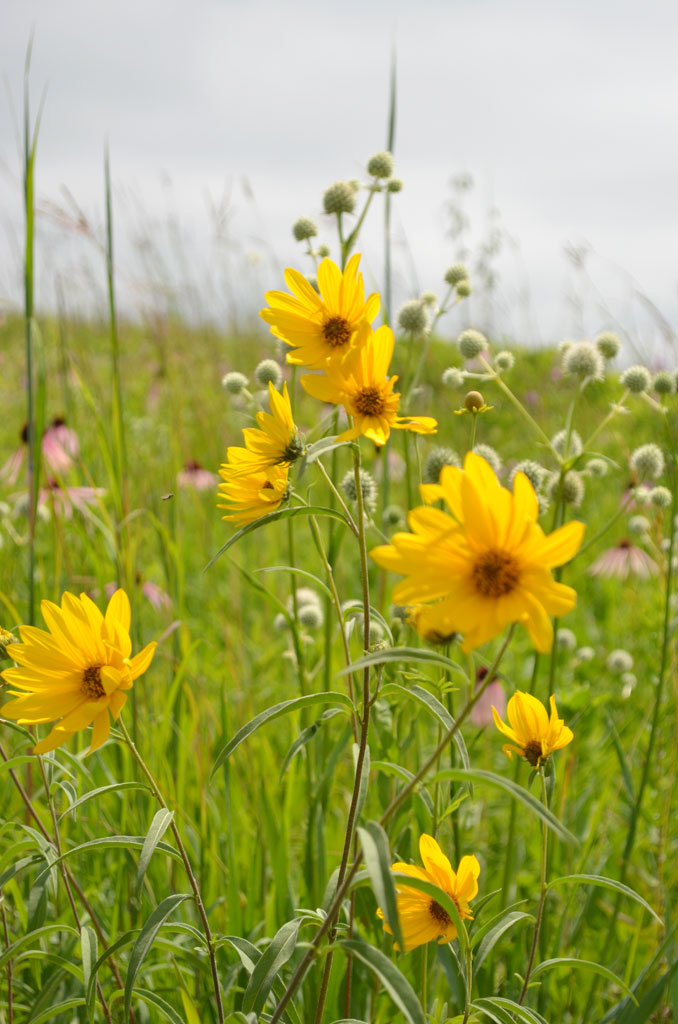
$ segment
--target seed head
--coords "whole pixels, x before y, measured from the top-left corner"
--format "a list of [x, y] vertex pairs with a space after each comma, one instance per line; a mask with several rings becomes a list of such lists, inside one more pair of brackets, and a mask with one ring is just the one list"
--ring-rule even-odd
[[305, 627], [309, 629], [318, 629], [323, 625], [324, 619], [323, 613], [319, 604], [313, 603], [299, 607], [298, 614], [299, 622]]
[[616, 357], [620, 350], [621, 345], [619, 337], [614, 332], [603, 332], [595, 340], [596, 347], [605, 360], [610, 360]]
[[273, 628], [277, 631], [281, 632], [288, 628], [288, 621], [286, 617], [283, 613], [278, 613], [275, 617], [273, 621]]
[[[314, 605], [321, 607], [321, 601], [319, 596], [316, 591], [309, 587], [298, 587], [296, 590], [296, 598], [298, 607], [315, 604]], [[291, 596], [287, 601], [287, 610], [292, 613], [293, 607], [293, 600]]]
[[[568, 457], [576, 457], [581, 454], [583, 447], [581, 438], [578, 432], [573, 429], [570, 433], [568, 451]], [[565, 456], [565, 449], [567, 441], [567, 430], [560, 430], [552, 439], [552, 444], [556, 451], [561, 457]]]
[[514, 354], [506, 350], [502, 350], [495, 355], [494, 360], [494, 364], [497, 370], [501, 372], [508, 371], [513, 367], [515, 360]]
[[402, 191], [403, 187], [403, 183], [401, 179], [395, 178], [390, 178], [386, 183], [386, 187], [388, 192], [393, 193], [398, 193]]
[[384, 509], [383, 516], [383, 520], [385, 525], [393, 527], [404, 521], [405, 517], [404, 509], [397, 505], [389, 505]]
[[547, 473], [546, 469], [540, 464], [533, 460], [526, 459], [517, 463], [512, 472], [509, 481], [512, 487], [515, 476], [518, 472], [522, 472], [528, 479], [532, 485], [535, 491], [539, 491], [543, 484]]
[[450, 266], [445, 273], [444, 280], [452, 287], [457, 287], [461, 281], [469, 280], [469, 272], [467, 267], [462, 263], [457, 263]]
[[628, 532], [634, 535], [641, 536], [647, 534], [650, 528], [650, 521], [644, 515], [633, 515], [628, 521], [627, 526]]
[[620, 379], [623, 386], [628, 389], [631, 393], [638, 394], [648, 391], [651, 384], [651, 377], [647, 368], [641, 365], [635, 365], [630, 367], [622, 373]]
[[653, 388], [656, 393], [662, 395], [670, 395], [675, 393], [676, 389], [676, 385], [675, 374], [665, 371], [659, 371], [655, 376], [653, 382]]
[[606, 661], [606, 666], [611, 673], [618, 675], [632, 670], [634, 662], [633, 658], [629, 652], [624, 649], [615, 649], [608, 654]]
[[480, 456], [488, 462], [498, 477], [501, 474], [503, 466], [502, 459], [495, 449], [489, 445], [485, 444], [477, 444], [474, 449], [475, 453]]
[[320, 244], [317, 249], [317, 256], [322, 259], [327, 258], [330, 254], [330, 247], [324, 244]]
[[575, 650], [577, 643], [575, 634], [571, 629], [560, 627], [557, 633], [557, 645], [559, 648], [570, 652]]
[[630, 467], [637, 473], [640, 478], [649, 478], [656, 479], [664, 472], [664, 457], [662, 451], [659, 446], [653, 443], [649, 443], [636, 448], [633, 452], [630, 458]]
[[317, 226], [310, 218], [304, 217], [300, 217], [294, 222], [292, 229], [294, 237], [297, 241], [303, 241], [317, 235], [318, 231]]
[[602, 356], [596, 347], [590, 343], [585, 341], [571, 344], [565, 352], [563, 358], [563, 372], [576, 375], [582, 378], [602, 379], [604, 374], [604, 364]]
[[581, 662], [589, 662], [593, 660], [595, 656], [595, 652], [593, 648], [589, 646], [586, 646], [579, 648], [576, 654], [577, 659]]
[[330, 185], [325, 191], [323, 197], [323, 206], [326, 214], [349, 214], [353, 212], [356, 202], [355, 191], [351, 183], [346, 181], [337, 181]]
[[438, 484], [442, 470], [446, 466], [460, 467], [461, 463], [458, 455], [452, 448], [438, 446], [431, 449], [425, 461], [423, 472], [423, 482], [429, 484]]
[[459, 298], [469, 297], [472, 292], [472, 287], [470, 281], [466, 280], [462, 280], [456, 287], [456, 293]]
[[254, 374], [257, 384], [262, 388], [266, 388], [271, 382], [277, 390], [280, 388], [283, 380], [282, 370], [277, 362], [271, 359], [267, 359], [261, 361], [257, 366]]
[[[360, 478], [362, 497], [365, 509], [372, 513], [376, 507], [378, 492], [377, 484], [372, 475], [366, 470], [360, 469]], [[346, 498], [350, 501], [355, 503], [357, 499], [357, 495], [354, 472], [350, 470], [345, 475], [341, 481], [341, 488]]]
[[414, 299], [406, 302], [401, 306], [398, 312], [398, 323], [401, 329], [415, 336], [421, 335], [427, 332], [430, 323], [427, 310], [423, 302], [419, 299]]
[[584, 496], [584, 483], [580, 473], [570, 469], [565, 475], [562, 480], [562, 489], [561, 491], [560, 473], [553, 473], [549, 481], [548, 490], [549, 495], [552, 500], [557, 500], [558, 496], [560, 495], [564, 504], [571, 505], [577, 508], [581, 503]]
[[226, 374], [222, 379], [222, 385], [226, 391], [234, 395], [239, 395], [247, 388], [249, 381], [245, 375], [237, 371], [233, 371]]
[[623, 672], [620, 678], [620, 682], [622, 683], [622, 698], [627, 699], [631, 694], [637, 682], [637, 678], [633, 672]]
[[394, 160], [392, 154], [387, 151], [380, 151], [371, 156], [367, 164], [367, 172], [374, 177], [382, 179], [391, 177], [394, 169]]
[[443, 385], [451, 389], [461, 388], [464, 384], [465, 378], [464, 372], [456, 367], [448, 367], [443, 372], [441, 378]]
[[425, 305], [431, 307], [435, 307], [437, 304], [437, 298], [436, 294], [432, 291], [427, 291], [422, 293], [420, 300]]
[[659, 508], [667, 508], [671, 506], [673, 500], [671, 491], [666, 486], [657, 486], [652, 489], [649, 496], [651, 504]]
[[600, 478], [606, 476], [608, 469], [608, 464], [604, 459], [598, 458], [592, 458], [586, 465], [586, 471], [591, 477]]
[[467, 359], [472, 359], [488, 349], [488, 343], [486, 338], [481, 332], [474, 329], [467, 329], [459, 335], [457, 340], [460, 351], [463, 357]]

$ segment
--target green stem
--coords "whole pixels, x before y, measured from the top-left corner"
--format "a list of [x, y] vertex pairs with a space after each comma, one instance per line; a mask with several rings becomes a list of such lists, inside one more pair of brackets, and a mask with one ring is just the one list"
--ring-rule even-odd
[[35, 621], [35, 537], [39, 476], [39, 455], [41, 439], [37, 437], [35, 415], [33, 353], [34, 277], [34, 163], [37, 134], [31, 139], [28, 81], [30, 66], [31, 44], [26, 57], [24, 77], [24, 183], [25, 239], [24, 274], [25, 352], [27, 384], [27, 463], [29, 498], [28, 575], [28, 623], [33, 625]]
[[503, 393], [535, 431], [543, 443], [553, 456], [558, 464], [561, 465], [563, 460], [553, 446], [547, 435], [505, 383], [501, 377], [482, 356], [478, 357], [488, 374], [490, 379], [495, 382]]
[[[449, 729], [433, 753], [413, 777], [394, 798], [381, 816], [379, 823], [384, 826], [402, 803], [413, 791], [457, 732], [480, 698], [496, 673], [515, 631], [515, 624], [512, 624], [500, 649], [482, 684], [469, 698], [459, 717]], [[325, 935], [332, 928], [353, 880], [362, 862], [362, 855], [359, 854], [346, 874], [343, 883], [338, 885], [333, 899], [327, 911], [326, 917], [311, 941], [308, 948], [286, 988], [270, 1020], [270, 1024], [276, 1024], [281, 1018], [287, 1005], [303, 979]]]
[[379, 186], [371, 185], [369, 194], [358, 220], [353, 230], [342, 246], [342, 255], [343, 263], [342, 270], [346, 262], [357, 239], [360, 230], [375, 193], [380, 191]]
[[[337, 878], [337, 890], [341, 888], [346, 875], [356, 820], [356, 816], [366, 752], [370, 717], [370, 668], [366, 667], [363, 672], [363, 710], [361, 722], [360, 743], [356, 761], [354, 785], [346, 828], [342, 857]], [[358, 519], [360, 560], [363, 606], [363, 646], [366, 654], [370, 647], [370, 600], [364, 507], [360, 477], [361, 459], [360, 448], [357, 444], [354, 448], [354, 476], [356, 488], [356, 500]], [[314, 1020], [315, 1024], [321, 1024], [334, 955], [331, 950], [326, 957], [318, 1002]], [[330, 944], [334, 941], [336, 930], [333, 924], [330, 936]], [[350, 995], [346, 998], [350, 1001]]]
[[583, 447], [583, 451], [588, 451], [601, 432], [614, 417], [624, 406], [626, 400], [630, 393], [628, 389], [626, 389], [619, 401], [613, 405], [609, 413], [604, 418], [598, 426], [586, 441]]
[[[170, 825], [179, 852], [194, 896], [201, 920], [208, 950], [215, 996], [217, 1015], [219, 1024], [224, 1024], [224, 1012], [213, 938], [198, 883], [193, 872], [190, 861], [173, 816]], [[118, 720], [118, 726], [130, 751], [149, 783], [151, 789], [158, 802], [164, 809], [170, 810], [153, 775], [143, 759], [127, 730], [121, 716]]]
[[[8, 959], [6, 969], [7, 977], [7, 998], [8, 1024], [13, 1024], [14, 1019], [13, 1004], [13, 969], [12, 960]], [[2, 918], [3, 936], [6, 950], [10, 948], [10, 940], [5, 907], [5, 900], [4, 895], [0, 895], [0, 914]]]
[[472, 998], [473, 972], [473, 967], [472, 950], [470, 945], [467, 941], [465, 952], [466, 976], [466, 992], [464, 1014], [462, 1024], [467, 1024], [470, 1015]]
[[[548, 849], [548, 828], [545, 822], [542, 822], [542, 853], [541, 866], [540, 895], [531, 949], [522, 989], [518, 1002], [522, 1004], [528, 989], [529, 981], [533, 967], [538, 944], [547, 890], [546, 884]], [[548, 810], [548, 798], [543, 767], [542, 765], [539, 771], [542, 789], [542, 800], [544, 805]]]

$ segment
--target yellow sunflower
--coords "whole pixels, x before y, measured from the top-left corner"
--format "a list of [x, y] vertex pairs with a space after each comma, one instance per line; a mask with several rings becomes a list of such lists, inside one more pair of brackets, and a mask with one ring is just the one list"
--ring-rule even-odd
[[357, 271], [361, 254], [355, 254], [349, 260], [343, 273], [334, 262], [326, 258], [319, 265], [317, 274], [319, 293], [299, 271], [289, 268], [285, 271], [285, 280], [293, 296], [276, 290], [266, 293], [267, 307], [259, 314], [270, 325], [272, 333], [293, 349], [287, 356], [287, 362], [315, 369], [323, 369], [327, 359], [341, 358], [350, 348], [360, 324], [364, 321], [371, 323], [379, 312], [380, 300], [378, 293], [373, 293], [365, 300], [362, 274]]
[[324, 375], [311, 374], [301, 377], [301, 384], [310, 395], [325, 402], [343, 405], [353, 422], [350, 429], [339, 435], [338, 440], [348, 440], [364, 435], [379, 445], [384, 445], [389, 438], [391, 429], [405, 429], [422, 434], [431, 434], [437, 431], [437, 421], [430, 417], [402, 417], [397, 415], [401, 395], [393, 391], [397, 376], [387, 377], [394, 347], [394, 337], [391, 329], [385, 325], [373, 332], [369, 324], [365, 322], [358, 331], [355, 345], [341, 362], [327, 362]]
[[543, 704], [529, 693], [517, 690], [508, 702], [507, 711], [510, 727], [503, 722], [493, 705], [492, 710], [494, 722], [499, 731], [513, 742], [501, 748], [511, 760], [514, 752], [526, 759], [532, 767], [537, 768], [551, 753], [568, 745], [573, 739], [573, 733], [558, 716], [555, 698], [552, 694], [550, 700], [550, 718]]
[[250, 467], [249, 460], [251, 453], [244, 449], [232, 448], [229, 452], [229, 464], [222, 466], [219, 472], [224, 482], [219, 485], [219, 495], [226, 502], [216, 507], [227, 509], [231, 514], [221, 517], [243, 525], [276, 510], [288, 498], [288, 467], [283, 465], [274, 465], [252, 471], [248, 468], [242, 473], [243, 467]]
[[[467, 855], [462, 858], [456, 873], [434, 838], [423, 833], [419, 842], [419, 849], [424, 868], [400, 862], [392, 864], [392, 870], [432, 883], [445, 892], [455, 903], [461, 919], [472, 919], [469, 903], [478, 893], [478, 879], [480, 868], [477, 857]], [[441, 944], [450, 943], [457, 935], [457, 929], [448, 914], [439, 903], [428, 894], [397, 882], [396, 887], [398, 913], [406, 952], [426, 943], [436, 940]], [[393, 934], [380, 907], [376, 913], [383, 922], [384, 930], [389, 934]]]
[[394, 534], [391, 545], [379, 546], [370, 553], [378, 565], [408, 577], [397, 585], [392, 598], [400, 605], [422, 604], [416, 628], [446, 636], [457, 631], [465, 636], [462, 649], [467, 653], [498, 635], [510, 623], [524, 624], [537, 651], [546, 652], [552, 647], [553, 629], [549, 616], [562, 616], [576, 606], [576, 590], [553, 580], [551, 569], [569, 561], [579, 551], [585, 527], [575, 520], [546, 536], [537, 521], [538, 505], [534, 489], [524, 473], [516, 473], [512, 493], [501, 487], [491, 466], [481, 457], [471, 452], [466, 456], [463, 470], [449, 466], [442, 468], [440, 484], [420, 485], [424, 501], [445, 500], [453, 518], [438, 508], [420, 507], [409, 513], [408, 522], [413, 532]]
[[303, 453], [303, 445], [293, 418], [287, 384], [284, 383], [281, 395], [269, 381], [269, 398], [271, 413], [260, 411], [256, 417], [258, 428], [243, 428], [245, 449], [238, 447], [230, 447], [227, 452], [231, 476], [244, 475], [275, 465], [289, 466]]
[[126, 593], [119, 588], [111, 597], [104, 616], [91, 599], [84, 593], [77, 597], [69, 593], [63, 593], [60, 606], [44, 600], [41, 605], [41, 611], [49, 632], [30, 626], [19, 627], [21, 642], [8, 646], [8, 655], [21, 667], [6, 669], [1, 675], [15, 698], [0, 708], [3, 717], [27, 724], [56, 723], [47, 737], [35, 745], [34, 753], [46, 753], [64, 744], [78, 731], [93, 724], [90, 752], [101, 746], [108, 737], [110, 729], [109, 713], [117, 720], [135, 680], [149, 668], [157, 644], [152, 642], [131, 658], [130, 621], [130, 605]]

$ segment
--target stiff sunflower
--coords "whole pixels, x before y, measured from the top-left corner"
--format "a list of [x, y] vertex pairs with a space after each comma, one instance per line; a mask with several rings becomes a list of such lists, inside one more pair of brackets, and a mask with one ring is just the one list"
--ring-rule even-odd
[[394, 348], [394, 334], [388, 326], [382, 326], [373, 332], [369, 324], [365, 322], [358, 331], [355, 345], [341, 362], [327, 362], [324, 375], [311, 374], [301, 377], [301, 384], [310, 395], [325, 402], [343, 405], [352, 422], [351, 428], [340, 435], [337, 440], [348, 440], [364, 435], [379, 445], [385, 445], [392, 429], [405, 429], [422, 434], [431, 434], [437, 431], [437, 421], [430, 417], [402, 417], [397, 415], [401, 395], [393, 390], [397, 376], [387, 377]]
[[244, 475], [276, 465], [290, 466], [303, 453], [303, 445], [293, 418], [287, 384], [284, 383], [281, 395], [269, 381], [269, 398], [271, 413], [260, 411], [256, 417], [258, 428], [243, 428], [245, 449], [238, 447], [230, 447], [227, 452], [231, 476]]
[[499, 634], [510, 623], [523, 623], [537, 651], [546, 652], [552, 647], [553, 629], [549, 616], [559, 617], [576, 607], [576, 590], [553, 580], [551, 569], [569, 561], [581, 546], [585, 525], [574, 520], [547, 536], [537, 522], [538, 506], [534, 489], [524, 473], [516, 473], [512, 493], [501, 486], [491, 466], [481, 457], [471, 452], [466, 456], [463, 470], [449, 466], [442, 468], [440, 484], [421, 485], [420, 490], [425, 501], [445, 500], [453, 518], [438, 508], [420, 507], [409, 513], [408, 521], [413, 533], [395, 533], [391, 544], [378, 547], [370, 553], [378, 565], [408, 577], [396, 586], [393, 596], [396, 605], [422, 604], [416, 628], [445, 636], [459, 631], [464, 637], [462, 648], [466, 654]]
[[506, 706], [510, 727], [503, 722], [494, 706], [492, 708], [493, 719], [496, 726], [512, 743], [503, 746], [503, 750], [511, 760], [514, 752], [527, 760], [532, 767], [537, 768], [552, 752], [563, 748], [573, 740], [573, 733], [558, 716], [555, 698], [552, 694], [550, 700], [550, 718], [543, 704], [529, 693], [521, 691], [516, 691]]
[[275, 511], [288, 498], [288, 467], [283, 465], [274, 465], [261, 469], [242, 471], [243, 466], [250, 466], [248, 461], [250, 454], [245, 449], [229, 449], [229, 464], [222, 466], [219, 472], [224, 482], [219, 485], [219, 495], [226, 502], [216, 507], [227, 509], [230, 513], [221, 518], [243, 525], [253, 521], [268, 513]]
[[[476, 857], [467, 855], [462, 858], [456, 873], [434, 838], [423, 833], [419, 842], [419, 849], [424, 868], [400, 862], [392, 864], [392, 870], [432, 883], [445, 892], [455, 903], [461, 919], [472, 919], [469, 903], [477, 895], [480, 867]], [[450, 943], [457, 935], [457, 929], [448, 914], [438, 902], [429, 895], [419, 890], [402, 885], [399, 880], [396, 884], [397, 906], [406, 952], [436, 939], [441, 944]], [[377, 913], [387, 934], [394, 934], [384, 917], [383, 911], [379, 908]]]
[[110, 729], [109, 713], [117, 720], [135, 680], [149, 668], [157, 644], [152, 642], [131, 658], [130, 621], [130, 605], [126, 593], [121, 588], [112, 595], [104, 615], [87, 595], [63, 594], [60, 606], [44, 600], [41, 605], [41, 611], [49, 632], [30, 626], [20, 626], [21, 642], [9, 645], [7, 653], [20, 667], [5, 670], [2, 675], [14, 699], [5, 704], [0, 710], [3, 717], [26, 724], [56, 723], [47, 737], [35, 745], [34, 752], [39, 754], [53, 750], [68, 741], [78, 731], [93, 724], [90, 752], [101, 746], [108, 737]]
[[317, 270], [318, 292], [301, 273], [289, 267], [285, 272], [285, 280], [293, 295], [278, 291], [266, 292], [267, 307], [260, 312], [261, 317], [270, 325], [272, 333], [294, 349], [286, 354], [289, 363], [316, 369], [324, 368], [326, 360], [340, 358], [348, 351], [362, 322], [371, 323], [379, 312], [380, 300], [378, 293], [373, 293], [365, 300], [363, 277], [357, 270], [361, 254], [355, 254], [349, 260], [343, 273], [333, 261], [327, 258], [322, 260]]

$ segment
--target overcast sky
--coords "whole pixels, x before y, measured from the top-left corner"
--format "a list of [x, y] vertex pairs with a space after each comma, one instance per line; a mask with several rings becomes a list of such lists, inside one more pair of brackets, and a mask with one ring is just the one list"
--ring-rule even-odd
[[[12, 108], [20, 109], [24, 54], [33, 29], [32, 108], [47, 89], [38, 145], [37, 194], [42, 208], [65, 204], [64, 185], [97, 231], [103, 219], [103, 143], [110, 144], [121, 293], [127, 309], [148, 305], [168, 281], [201, 311], [226, 318], [264, 288], [280, 286], [280, 266], [305, 263], [289, 227], [300, 213], [316, 217], [331, 245], [331, 223], [320, 216], [322, 191], [334, 179], [359, 177], [369, 155], [385, 145], [390, 51], [395, 44], [398, 70], [397, 173], [406, 186], [396, 200], [396, 261], [400, 299], [422, 288], [442, 291], [441, 276], [458, 251], [447, 233], [451, 179], [465, 172], [475, 180], [465, 202], [471, 225], [467, 240], [475, 256], [492, 225], [503, 232], [494, 305], [471, 304], [470, 318], [489, 319], [496, 332], [542, 342], [618, 326], [638, 342], [657, 343], [662, 332], [636, 292], [641, 291], [674, 327], [678, 322], [678, 60], [678, 5], [674, 2], [480, 0], [313, 3], [306, 0], [134, 0], [5, 0], [0, 59], [8, 91], [0, 103], [0, 213], [4, 230], [0, 256], [1, 297], [20, 303], [20, 165]], [[42, 217], [39, 298], [51, 302], [55, 272], [72, 306], [104, 285], [95, 249]], [[365, 265], [373, 286], [381, 286], [380, 212], [376, 209], [365, 242]], [[565, 247], [590, 250], [583, 273], [564, 254]], [[213, 210], [226, 195], [221, 222]]]

